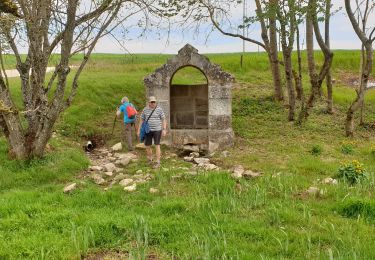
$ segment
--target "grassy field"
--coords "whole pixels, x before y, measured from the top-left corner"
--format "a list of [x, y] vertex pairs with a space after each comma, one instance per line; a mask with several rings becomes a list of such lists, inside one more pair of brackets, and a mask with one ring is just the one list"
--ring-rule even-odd
[[[359, 51], [336, 51], [333, 65], [335, 114], [331, 116], [324, 112], [325, 104], [321, 100], [313, 110], [308, 122], [301, 127], [287, 121], [286, 106], [274, 102], [272, 96], [272, 82], [265, 55], [261, 53], [246, 54], [244, 66], [240, 67], [240, 54], [210, 54], [209, 58], [237, 77], [233, 92], [233, 126], [236, 136], [236, 143], [226, 158], [217, 153], [212, 160], [225, 169], [241, 163], [245, 168], [264, 173], [262, 178], [241, 181], [237, 184], [226, 171], [200, 174], [196, 176], [185, 175], [180, 166], [189, 167], [187, 163], [170, 159], [161, 162], [168, 171], [155, 171], [148, 168], [144, 157], [136, 164], [131, 164], [127, 171], [132, 174], [138, 169], [151, 172], [156, 177], [133, 193], [127, 193], [117, 186], [105, 192], [92, 182], [80, 178], [80, 172], [88, 166], [88, 160], [80, 147], [86, 138], [93, 135], [105, 137], [108, 146], [120, 140], [120, 127], [118, 123], [114, 136], [110, 137], [115, 108], [125, 94], [140, 108], [144, 103], [143, 78], [165, 62], [170, 57], [165, 55], [94, 55], [79, 82], [80, 86], [75, 102], [62, 116], [56, 126], [57, 138], [51, 139], [50, 149], [45, 158], [28, 162], [8, 161], [5, 140], [0, 137], [0, 259], [79, 259], [83, 256], [119, 251], [126, 257], [137, 259], [156, 257], [160, 259], [253, 259], [274, 258], [375, 259], [373, 247], [375, 243], [375, 129], [371, 127], [375, 120], [375, 90], [368, 91], [366, 99], [366, 127], [357, 127], [355, 138], [344, 138], [345, 111], [354, 97], [354, 89], [347, 84], [358, 76]], [[319, 180], [336, 175], [341, 163], [359, 159], [369, 173], [367, 180], [353, 186], [341, 181], [338, 185], [323, 185]], [[177, 74], [176, 83], [187, 83], [191, 76], [201, 83], [204, 77], [188, 69]], [[62, 194], [63, 187], [74, 180], [79, 188], [70, 195]], [[11, 79], [17, 104], [21, 106], [19, 83], [18, 79]], [[303, 192], [311, 186], [317, 186], [323, 192], [316, 196], [306, 196]], [[307, 92], [309, 84], [305, 66], [303, 80]], [[158, 187], [160, 194], [149, 194], [149, 187]], [[12, 69], [12, 57], [7, 57], [7, 67]], [[181, 179], [171, 178], [177, 174], [183, 174]]]

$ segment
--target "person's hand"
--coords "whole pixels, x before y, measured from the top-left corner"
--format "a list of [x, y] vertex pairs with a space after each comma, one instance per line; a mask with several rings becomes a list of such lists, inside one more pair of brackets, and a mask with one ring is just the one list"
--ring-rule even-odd
[[167, 130], [163, 130], [162, 132], [162, 136], [165, 137], [167, 133]]

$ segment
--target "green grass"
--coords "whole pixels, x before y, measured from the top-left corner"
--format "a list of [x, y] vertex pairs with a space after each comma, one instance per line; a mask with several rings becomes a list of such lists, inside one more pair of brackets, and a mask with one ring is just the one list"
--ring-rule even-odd
[[[229, 157], [223, 158], [218, 152], [212, 160], [226, 168], [240, 163], [248, 169], [263, 172], [263, 177], [255, 180], [240, 180], [241, 190], [236, 189], [236, 183], [225, 171], [195, 176], [186, 175], [180, 167], [188, 164], [170, 159], [163, 161], [163, 166], [171, 170], [153, 172], [155, 178], [150, 182], [140, 186], [135, 193], [127, 193], [116, 187], [105, 192], [90, 181], [79, 177], [88, 162], [78, 142], [85, 142], [81, 137], [96, 135], [107, 136], [109, 145], [120, 139], [120, 123], [116, 125], [114, 137], [110, 138], [115, 109], [123, 96], [128, 96], [140, 109], [144, 104], [143, 78], [165, 63], [169, 55], [94, 55], [80, 80], [78, 94], [72, 106], [62, 116], [56, 126], [58, 137], [51, 140], [52, 151], [43, 159], [24, 162], [8, 161], [5, 141], [0, 137], [0, 259], [77, 259], [90, 253], [120, 250], [135, 259], [154, 253], [162, 259], [175, 257], [184, 259], [325, 258], [351, 258], [374, 259], [375, 230], [374, 221], [375, 158], [371, 153], [375, 138], [374, 130], [357, 127], [355, 139], [344, 138], [345, 111], [354, 97], [354, 90], [341, 81], [335, 84], [334, 97], [336, 114], [332, 116], [324, 113], [325, 102], [318, 102], [306, 124], [299, 126], [287, 122], [287, 111], [283, 104], [276, 104], [272, 97], [272, 83], [265, 54], [251, 53], [245, 56], [244, 67], [240, 67], [238, 54], [210, 54], [209, 58], [236, 77], [236, 84], [233, 90], [233, 126], [236, 136], [236, 145], [229, 150]], [[323, 185], [317, 180], [336, 175], [341, 162], [358, 159], [370, 174], [368, 180], [353, 187], [341, 182], [336, 186]], [[335, 51], [333, 78], [341, 79], [342, 74], [357, 75], [357, 51]], [[375, 122], [375, 90], [367, 93], [366, 122]], [[176, 80], [181, 84], [193, 84], [200, 74], [190, 77], [192, 69], [180, 70]], [[144, 155], [139, 163], [129, 165], [128, 172], [133, 173], [139, 168], [149, 172]], [[78, 189], [69, 195], [62, 193], [63, 186], [73, 181], [78, 183]], [[318, 186], [323, 192], [318, 196], [307, 196], [302, 193], [310, 186]], [[17, 105], [21, 107], [20, 92], [17, 79], [11, 79]], [[154, 195], [148, 192], [150, 187], [157, 187], [161, 192]], [[304, 67], [304, 85], [308, 91], [308, 78]], [[341, 152], [349, 143], [351, 147], [350, 153]], [[311, 154], [312, 147], [319, 147], [319, 153]], [[182, 179], [171, 178], [177, 174], [182, 174]], [[76, 55], [74, 62], [78, 62], [80, 57]]]

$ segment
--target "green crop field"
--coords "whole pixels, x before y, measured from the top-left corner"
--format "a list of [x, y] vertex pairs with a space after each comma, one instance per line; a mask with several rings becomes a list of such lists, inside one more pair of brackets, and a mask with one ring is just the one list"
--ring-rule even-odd
[[[224, 170], [239, 164], [250, 170], [261, 172], [262, 176], [256, 179], [235, 181], [226, 170], [190, 175], [183, 173], [190, 164], [178, 159], [162, 159], [162, 170], [151, 170], [147, 165], [144, 151], [139, 149], [140, 160], [127, 168], [129, 175], [140, 169], [153, 175], [155, 179], [142, 185], [134, 193], [127, 193], [117, 186], [105, 191], [91, 181], [81, 178], [82, 171], [88, 167], [89, 161], [82, 148], [86, 140], [94, 136], [105, 139], [107, 147], [120, 141], [120, 123], [116, 124], [115, 135], [111, 135], [115, 111], [123, 96], [127, 96], [140, 109], [145, 103], [143, 78], [165, 63], [171, 55], [128, 55], [94, 54], [80, 79], [78, 93], [73, 104], [61, 117], [56, 126], [56, 137], [51, 139], [48, 151], [43, 159], [21, 162], [8, 159], [5, 139], [0, 136], [0, 259], [80, 259], [87, 256], [121, 254], [124, 258], [139, 259], [268, 259], [272, 258], [301, 259], [375, 259], [375, 88], [366, 93], [365, 126], [357, 126], [354, 138], [345, 138], [344, 133], [345, 112], [356, 94], [351, 82], [358, 79], [360, 52], [335, 50], [333, 66], [335, 115], [326, 114], [324, 98], [312, 110], [308, 121], [300, 127], [288, 121], [286, 105], [273, 100], [272, 80], [266, 55], [262, 53], [246, 53], [243, 67], [240, 66], [240, 54], [209, 54], [210, 60], [235, 76], [236, 80], [233, 89], [233, 126], [236, 137], [235, 146], [228, 150], [227, 158], [218, 153], [214, 154], [212, 160]], [[357, 159], [367, 171], [367, 178], [354, 186], [340, 180], [337, 185], [321, 184], [322, 179], [335, 176], [342, 164]], [[202, 83], [206, 78], [190, 67], [177, 72], [174, 84]], [[21, 109], [19, 80], [11, 77], [13, 96]], [[77, 181], [78, 189], [70, 194], [63, 194], [64, 185]], [[304, 193], [311, 186], [319, 187], [320, 193], [314, 196]], [[309, 92], [309, 80], [305, 66], [303, 77], [305, 92]], [[15, 68], [13, 56], [6, 56], [6, 68]], [[154, 195], [149, 192], [150, 187], [158, 188], [160, 192]], [[72, 63], [77, 65], [82, 56], [75, 56]], [[323, 56], [317, 52], [317, 58], [321, 60]], [[172, 178], [181, 173], [181, 178]]]

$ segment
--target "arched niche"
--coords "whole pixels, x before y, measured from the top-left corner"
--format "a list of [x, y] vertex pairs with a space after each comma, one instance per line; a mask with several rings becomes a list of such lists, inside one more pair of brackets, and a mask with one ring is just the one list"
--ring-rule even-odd
[[172, 75], [170, 83], [170, 129], [208, 129], [208, 82], [207, 78], [201, 70], [193, 66], [183, 66]]
[[[168, 124], [168, 133], [167, 137], [163, 139], [165, 143], [176, 147], [180, 147], [187, 144], [192, 145], [197, 145], [202, 150], [213, 151], [223, 149], [233, 145], [234, 136], [232, 128], [231, 116], [232, 112], [231, 101], [232, 103], [231, 89], [234, 79], [232, 75], [222, 70], [220, 66], [210, 62], [206, 56], [199, 54], [197, 49], [187, 43], [183, 48], [179, 50], [178, 54], [169, 59], [167, 63], [158, 68], [151, 74], [144, 78], [146, 97], [155, 96], [158, 104], [165, 112]], [[197, 70], [203, 75], [206, 80], [202, 84], [191, 82], [175, 82], [174, 77], [185, 68]], [[195, 74], [186, 73], [185, 79], [193, 80]], [[176, 120], [176, 116], [181, 116], [180, 120]], [[177, 111], [180, 115], [176, 115]]]

